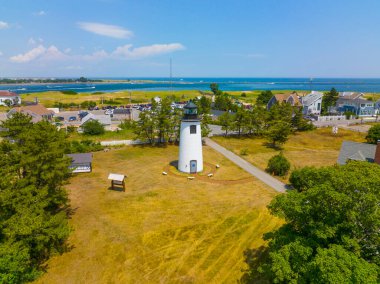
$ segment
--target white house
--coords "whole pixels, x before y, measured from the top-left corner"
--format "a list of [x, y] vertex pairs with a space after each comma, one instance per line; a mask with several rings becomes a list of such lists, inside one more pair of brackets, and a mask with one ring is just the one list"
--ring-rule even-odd
[[203, 168], [202, 137], [201, 136], [201, 125], [200, 120], [197, 114], [197, 108], [195, 104], [190, 101], [184, 108], [184, 116], [181, 121], [180, 134], [179, 153], [178, 164], [178, 170], [182, 172], [190, 173], [194, 173], [201, 172]]
[[313, 91], [312, 92], [303, 97], [302, 98], [301, 100], [303, 108], [303, 114], [306, 115], [314, 114], [316, 115], [320, 115], [321, 111], [323, 95], [321, 92]]
[[82, 126], [87, 122], [92, 120], [96, 120], [102, 124], [104, 126], [110, 126], [111, 124], [111, 117], [108, 115], [97, 115], [90, 113], [89, 113], [84, 117], [82, 118], [81, 123], [80, 125]]
[[5, 102], [10, 101], [10, 105], [17, 105], [21, 103], [21, 99], [20, 95], [13, 92], [8, 91], [4, 90], [0, 90], [0, 105], [6, 106], [8, 104]]

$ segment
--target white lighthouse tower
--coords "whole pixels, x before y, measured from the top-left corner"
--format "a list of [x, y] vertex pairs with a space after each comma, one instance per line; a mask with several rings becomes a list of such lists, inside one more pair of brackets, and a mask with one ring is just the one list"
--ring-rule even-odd
[[201, 172], [203, 169], [202, 139], [201, 134], [201, 125], [199, 117], [198, 119], [197, 109], [196, 105], [190, 101], [184, 108], [184, 115], [181, 121], [180, 134], [179, 154], [178, 163], [178, 170], [182, 172], [190, 173], [194, 173]]

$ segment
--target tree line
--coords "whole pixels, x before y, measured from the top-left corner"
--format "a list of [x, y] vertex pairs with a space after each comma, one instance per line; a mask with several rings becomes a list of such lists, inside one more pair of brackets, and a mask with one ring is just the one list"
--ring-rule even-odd
[[250, 109], [246, 109], [239, 107], [235, 113], [225, 112], [218, 117], [218, 124], [221, 125], [226, 135], [233, 130], [238, 136], [242, 135], [255, 136], [265, 136], [273, 147], [276, 147], [286, 142], [290, 134], [296, 131], [304, 131], [314, 129], [314, 126], [308, 121], [303, 118], [301, 108], [291, 106], [290, 104], [285, 103], [275, 104], [268, 110], [264, 106], [257, 104]]
[[68, 216], [68, 199], [67, 194], [63, 187], [70, 173], [68, 167], [71, 161], [64, 154], [69, 146], [65, 138], [65, 133], [58, 131], [56, 127], [45, 121], [32, 124], [31, 117], [20, 113], [16, 113], [0, 125], [7, 131], [2, 132], [3, 139], [0, 144], [0, 283], [20, 283], [35, 280], [42, 272], [44, 263], [53, 253], [61, 253], [66, 249], [65, 243], [70, 231], [67, 220]]
[[[179, 138], [180, 124], [183, 114], [183, 110], [171, 106], [175, 99], [169, 96], [162, 99], [159, 103], [153, 100], [152, 101], [152, 106], [150, 110], [140, 111], [139, 120], [134, 122], [129, 122], [121, 127], [133, 129], [137, 139], [147, 141], [151, 144], [170, 143], [178, 142]], [[210, 121], [211, 100], [203, 96], [199, 99], [194, 99], [193, 102], [198, 106], [198, 114], [201, 121], [202, 136], [207, 136], [210, 131], [208, 125]]]

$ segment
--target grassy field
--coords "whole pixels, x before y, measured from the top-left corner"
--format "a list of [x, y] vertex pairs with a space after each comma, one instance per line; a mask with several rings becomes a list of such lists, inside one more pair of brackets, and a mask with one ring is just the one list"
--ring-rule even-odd
[[[102, 100], [107, 101], [113, 100], [113, 103], [109, 103], [105, 102], [104, 105], [115, 104], [127, 105], [131, 102], [134, 103], [149, 102], [153, 98], [157, 96], [163, 98], [167, 96], [173, 95], [180, 101], [185, 101], [201, 95], [200, 91], [194, 90], [182, 90], [176, 91], [122, 91], [103, 93], [90, 93], [64, 94], [59, 91], [42, 92], [40, 93], [22, 94], [22, 101], [34, 101], [37, 96], [40, 103], [47, 107], [53, 107], [55, 103], [72, 103], [79, 104], [86, 101], [95, 101], [98, 106], [102, 106]], [[249, 103], [255, 103], [257, 97], [261, 91], [228, 91], [228, 92], [234, 99], [238, 99], [241, 101]], [[274, 93], [289, 93], [293, 91], [283, 90], [281, 91], [274, 91]], [[299, 92], [300, 95], [306, 94], [306, 92]], [[245, 96], [241, 96], [243, 92], [245, 93]]]
[[122, 129], [121, 130], [115, 131], [105, 131], [105, 133], [100, 135], [96, 135], [92, 136], [79, 133], [76, 131], [72, 133], [70, 133], [68, 138], [70, 141], [75, 140], [90, 140], [99, 142], [101, 141], [122, 140], [132, 140], [136, 138], [136, 136], [131, 129]]
[[[161, 172], [172, 161], [177, 159], [178, 149], [175, 145], [164, 148], [138, 147], [129, 146], [107, 152], [98, 152], [94, 154], [93, 173], [74, 176], [67, 187], [74, 213], [70, 221], [73, 230], [68, 242], [72, 247], [71, 251], [52, 258], [47, 264], [47, 272], [37, 283], [234, 283], [240, 278], [245, 267], [243, 252], [249, 248], [256, 248], [264, 244], [262, 234], [279, 226], [282, 221], [269, 215], [266, 206], [276, 193], [260, 182], [254, 180], [239, 184], [216, 184], [198, 179], [190, 181], [183, 177], [172, 174], [165, 176]], [[205, 145], [204, 150], [204, 160], [210, 163], [222, 165], [215, 173], [214, 179], [225, 180], [245, 179], [251, 176]], [[127, 174], [126, 192], [108, 190], [109, 182], [106, 178], [110, 172]]]
[[[361, 142], [365, 142], [365, 138], [366, 134], [342, 129], [341, 128], [335, 137], [332, 133], [331, 128], [322, 128], [313, 131], [296, 133], [295, 135], [291, 135], [290, 138], [283, 147], [283, 152], [285, 156], [291, 162], [292, 169], [307, 166], [318, 166], [316, 167], [331, 165], [335, 164], [337, 160], [342, 142], [346, 140]], [[241, 154], [242, 149], [246, 149], [247, 155], [241, 155], [245, 159], [260, 168], [265, 169], [270, 158], [280, 151], [266, 146], [266, 140], [262, 138], [248, 138], [226, 137], [213, 137], [212, 139], [219, 143], [228, 149], [239, 155]]]
[[[40, 103], [48, 107], [52, 107], [56, 103], [74, 103], [79, 104], [85, 101], [95, 101], [98, 106], [102, 106], [102, 100], [107, 101], [114, 100], [113, 104], [118, 104], [125, 105], [130, 103], [149, 102], [153, 97], [157, 96], [164, 97], [172, 95], [176, 96], [180, 100], [188, 100], [195, 97], [200, 95], [199, 91], [193, 90], [185, 91], [174, 91], [173, 92], [167, 91], [122, 91], [103, 93], [88, 93], [68, 94], [64, 94], [59, 91], [43, 92], [39, 93], [23, 94], [21, 100], [32, 101], [37, 97]], [[108, 103], [103, 104], [108, 106]]]

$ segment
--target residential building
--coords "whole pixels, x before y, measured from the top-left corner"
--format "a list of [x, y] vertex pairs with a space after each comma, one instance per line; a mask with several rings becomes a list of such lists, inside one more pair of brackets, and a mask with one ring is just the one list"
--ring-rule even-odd
[[303, 114], [306, 115], [314, 114], [315, 115], [320, 115], [322, 106], [323, 93], [315, 91], [312, 91], [312, 92], [301, 98], [301, 100], [303, 108]]
[[338, 164], [342, 165], [346, 164], [349, 160], [361, 161], [365, 161], [380, 164], [380, 142], [376, 145], [371, 144], [354, 142], [350, 141], [343, 141], [337, 162]]
[[89, 113], [81, 119], [80, 127], [81, 126], [82, 126], [87, 122], [92, 120], [96, 120], [100, 122], [103, 126], [110, 126], [111, 124], [111, 119], [110, 115], [98, 115], [90, 113]]
[[302, 106], [297, 94], [296, 93], [292, 93], [290, 94], [275, 94], [269, 101], [267, 105], [267, 109], [270, 109], [274, 104], [279, 103], [279, 104], [283, 103], [287, 103], [293, 106]]
[[375, 102], [365, 99], [363, 93], [351, 92], [341, 92], [337, 101], [336, 106], [336, 110], [341, 113], [351, 112], [358, 116], [371, 116], [376, 114], [375, 107]]
[[71, 163], [69, 167], [69, 169], [74, 173], [92, 172], [92, 154], [90, 153], [79, 153], [77, 154], [67, 154], [67, 156], [71, 158]]
[[20, 95], [13, 92], [8, 91], [4, 90], [0, 90], [0, 105], [7, 106], [7, 101], [9, 101], [10, 105], [17, 105], [21, 103], [21, 99]]
[[38, 104], [34, 105], [31, 105], [19, 107], [15, 107], [10, 110], [7, 115], [8, 119], [10, 117], [16, 112], [27, 114], [31, 116], [34, 123], [44, 120], [51, 121], [54, 115], [53, 111], [49, 110], [42, 105]]

